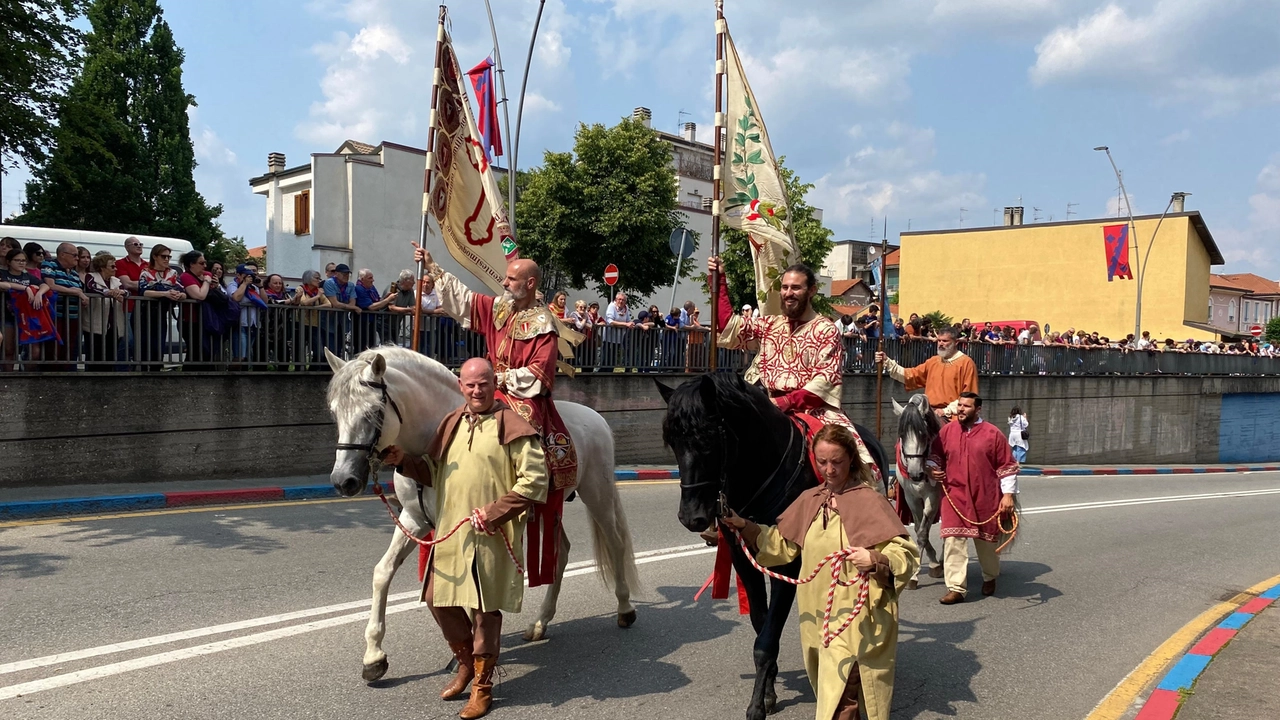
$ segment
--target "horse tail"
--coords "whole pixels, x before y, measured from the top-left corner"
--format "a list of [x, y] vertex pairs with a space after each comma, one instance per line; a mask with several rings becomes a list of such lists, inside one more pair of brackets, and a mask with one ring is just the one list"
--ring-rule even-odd
[[605, 585], [611, 591], [617, 591], [616, 581], [620, 568], [632, 595], [639, 588], [639, 577], [635, 562], [632, 537], [614, 474], [614, 450], [612, 433], [606, 433], [601, 437], [607, 444], [605, 456], [609, 461], [597, 470], [604, 476], [601, 484], [604, 490], [601, 494], [605, 507], [598, 509], [604, 512], [589, 512], [591, 519], [593, 553], [597, 572]]

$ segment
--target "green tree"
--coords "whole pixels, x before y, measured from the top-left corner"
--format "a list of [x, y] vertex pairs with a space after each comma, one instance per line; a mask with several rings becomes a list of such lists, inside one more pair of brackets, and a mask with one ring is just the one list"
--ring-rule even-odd
[[930, 322], [930, 326], [936, 330], [945, 327], [950, 327], [955, 324], [954, 320], [951, 316], [945, 315], [941, 310], [937, 310], [921, 315], [921, 318]]
[[1264, 336], [1267, 341], [1274, 345], [1280, 344], [1280, 316], [1270, 318], [1265, 327]]
[[545, 152], [542, 166], [529, 172], [528, 182], [517, 198], [517, 237], [522, 255], [540, 262], [548, 278], [557, 278], [575, 290], [591, 286], [602, 295], [612, 294], [603, 280], [603, 270], [609, 262], [618, 265], [620, 278], [615, 288], [636, 296], [648, 295], [671, 280], [675, 271], [675, 258], [668, 247], [670, 234], [680, 223], [677, 207], [678, 186], [671, 168], [671, 147], [641, 123], [628, 118], [609, 129], [600, 124], [578, 126], [573, 153]]
[[35, 166], [19, 222], [35, 225], [169, 236], [185, 239], [202, 251], [224, 237], [216, 220], [223, 208], [207, 204], [196, 188], [192, 172], [196, 166], [186, 110], [196, 102], [182, 86], [182, 54], [156, 0], [92, 0], [87, 13], [92, 28], [86, 37], [83, 69], [60, 104], [54, 151], [45, 163]]
[[[210, 262], [216, 261], [221, 262], [228, 272], [237, 265], [249, 260], [249, 250], [241, 237], [220, 237], [207, 245], [203, 250], [206, 257]], [[260, 264], [260, 270], [265, 270], [265, 254]]]
[[59, 97], [69, 81], [78, 62], [82, 36], [69, 22], [81, 12], [84, 0], [0, 0], [0, 47], [4, 48], [0, 66], [0, 145], [0, 170], [15, 167], [19, 158], [31, 165], [46, 158], [45, 148], [51, 143]]
[[[786, 189], [791, 227], [799, 249], [801, 262], [818, 271], [833, 247], [833, 232], [814, 216], [814, 208], [807, 203], [806, 198], [815, 185], [802, 182], [795, 172], [785, 166], [785, 156], [778, 158], [778, 168]], [[721, 232], [721, 257], [724, 263], [732, 306], [736, 308], [748, 303], [755, 307], [758, 303], [756, 296], [755, 277], [747, 234], [740, 230], [723, 228]], [[830, 313], [830, 296], [821, 295], [814, 298], [815, 309], [823, 313]]]

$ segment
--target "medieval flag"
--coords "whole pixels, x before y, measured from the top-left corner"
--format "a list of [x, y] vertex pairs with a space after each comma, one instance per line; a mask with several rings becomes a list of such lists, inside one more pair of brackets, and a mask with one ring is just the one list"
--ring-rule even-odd
[[[442, 21], [438, 29], [440, 49], [436, 80], [436, 107], [430, 119], [435, 141], [427, 158], [427, 172], [432, 181], [424, 196], [424, 213], [430, 213], [439, 225], [445, 246], [456, 261], [482, 281], [495, 293], [502, 294], [507, 264], [518, 256], [506, 209], [486, 151], [489, 140], [480, 132], [473, 116], [464, 80], [449, 36]], [[485, 117], [492, 120], [496, 115], [491, 104]], [[495, 126], [492, 140], [500, 143]]]
[[1103, 226], [1107, 266], [1108, 282], [1112, 281], [1118, 277], [1122, 279], [1133, 279], [1133, 274], [1129, 262], [1129, 226], [1125, 224]]
[[722, 161], [721, 176], [724, 186], [721, 216], [727, 226], [747, 232], [753, 258], [758, 303], [763, 314], [781, 313], [780, 292], [782, 270], [799, 260], [800, 255], [792, 232], [785, 188], [759, 107], [748, 82], [725, 20], [719, 19], [716, 28], [724, 35], [726, 86], [726, 111], [718, 124], [726, 128], [727, 147]]
[[467, 72], [468, 76], [475, 91], [478, 108], [477, 125], [482, 137], [483, 148], [490, 162], [494, 156], [503, 156], [502, 141], [497, 116], [497, 101], [493, 83], [493, 71], [494, 63], [492, 57], [488, 57]]

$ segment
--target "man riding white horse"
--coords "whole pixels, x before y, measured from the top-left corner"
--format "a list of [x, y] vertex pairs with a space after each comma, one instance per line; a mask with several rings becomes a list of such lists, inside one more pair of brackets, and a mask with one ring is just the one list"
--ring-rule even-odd
[[974, 361], [958, 349], [958, 330], [951, 325], [937, 329], [937, 353], [923, 364], [906, 369], [880, 351], [875, 353], [875, 360], [890, 377], [905, 385], [907, 391], [923, 388], [931, 407], [942, 422], [948, 422], [956, 413], [956, 404], [962, 393], [969, 392], [978, 393], [978, 375]]
[[510, 262], [502, 284], [506, 291], [501, 298], [471, 291], [458, 278], [439, 267], [428, 252], [415, 244], [415, 260], [422, 263], [436, 282], [436, 290], [444, 311], [464, 326], [484, 336], [490, 361], [496, 373], [499, 398], [536, 428], [542, 438], [551, 485], [545, 505], [539, 505], [534, 520], [529, 523], [527, 579], [531, 588], [554, 581], [558, 558], [561, 519], [565, 494], [571, 492], [576, 482], [578, 460], [572, 441], [552, 399], [559, 349], [559, 329], [551, 312], [537, 301], [537, 288], [542, 276], [537, 262], [523, 258]]
[[850, 420], [841, 409], [842, 376], [845, 364], [845, 351], [840, 332], [833, 321], [815, 311], [811, 302], [818, 289], [815, 273], [805, 265], [795, 264], [785, 269], [781, 277], [780, 297], [783, 314], [748, 318], [734, 312], [730, 300], [722, 261], [717, 256], [708, 259], [708, 274], [718, 272], [723, 279], [716, 305], [716, 327], [723, 328], [718, 340], [721, 346], [732, 350], [759, 346], [759, 352], [743, 378], [749, 383], [761, 383], [777, 407], [788, 415], [812, 417], [816, 422], [806, 422], [809, 437], [815, 433], [820, 425], [840, 425], [850, 430], [855, 438], [862, 462], [870, 468], [872, 477], [879, 477], [880, 470]]

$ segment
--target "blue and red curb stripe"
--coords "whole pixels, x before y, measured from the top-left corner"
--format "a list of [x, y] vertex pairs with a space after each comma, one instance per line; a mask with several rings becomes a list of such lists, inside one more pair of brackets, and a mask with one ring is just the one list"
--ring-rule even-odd
[[1175, 716], [1191, 688], [1219, 651], [1232, 640], [1241, 629], [1260, 612], [1280, 598], [1280, 583], [1262, 592], [1258, 596], [1241, 606], [1211, 629], [1172, 666], [1140, 709], [1134, 720], [1170, 720]]
[[[332, 499], [339, 496], [331, 484], [217, 490], [164, 492], [0, 503], [0, 521], [20, 520], [61, 516], [125, 512], [195, 506], [319, 499]], [[679, 479], [678, 471], [674, 469], [619, 469], [614, 472], [618, 481]], [[372, 488], [368, 487], [365, 494], [372, 494]]]
[[[150, 510], [190, 506], [318, 499], [331, 499], [338, 496], [330, 484], [201, 491], [184, 491], [10, 502], [0, 503], [0, 521], [9, 521], [62, 516]], [[1236, 466], [1158, 467], [1090, 467], [1086, 468], [1022, 467], [1021, 474], [1027, 476], [1081, 476], [1214, 473], [1280, 471], [1280, 465], [1241, 465]], [[674, 480], [679, 478], [678, 470], [673, 468], [652, 468], [648, 469], [616, 469], [615, 476], [618, 481]]]
[[1240, 465], [1236, 466], [1139, 467], [1097, 467], [1075, 468], [1033, 467], [1022, 467], [1019, 475], [1032, 476], [1078, 476], [1190, 474], [1248, 472], [1269, 472], [1280, 471], [1280, 465]]

